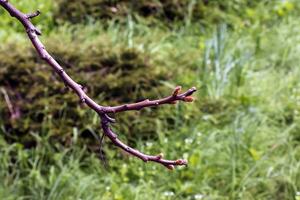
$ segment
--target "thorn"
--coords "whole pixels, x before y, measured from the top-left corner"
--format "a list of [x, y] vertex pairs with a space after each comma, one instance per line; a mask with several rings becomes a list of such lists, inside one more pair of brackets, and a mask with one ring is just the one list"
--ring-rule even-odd
[[177, 86], [174, 91], [172, 95], [172, 96], [176, 97], [180, 92], [182, 88], [181, 86]]
[[193, 102], [194, 101], [194, 97], [190, 96], [186, 96], [188, 97], [184, 97], [183, 101], [188, 102]]

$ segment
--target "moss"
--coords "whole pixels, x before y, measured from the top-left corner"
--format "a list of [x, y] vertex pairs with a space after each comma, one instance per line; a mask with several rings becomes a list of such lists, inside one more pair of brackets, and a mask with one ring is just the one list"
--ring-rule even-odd
[[239, 1], [229, 2], [220, 0], [210, 1], [202, 0], [198, 1], [180, 0], [142, 0], [138, 1], [126, 0], [93, 0], [89, 1], [79, 0], [58, 0], [58, 8], [54, 18], [58, 21], [56, 22], [67, 21], [74, 23], [85, 22], [92, 18], [98, 20], [110, 20], [112, 19], [123, 22], [126, 17], [130, 13], [135, 16], [149, 19], [151, 18], [166, 22], [175, 21], [197, 21], [205, 19], [207, 21], [214, 23], [224, 22], [225, 15], [231, 15], [231, 17], [226, 17], [226, 19], [232, 18], [232, 23], [234, 23], [236, 17], [245, 15], [245, 8], [251, 8], [268, 1]]
[[[63, 83], [47, 64], [43, 63], [32, 48], [28, 46], [13, 44], [1, 46], [0, 53], [0, 85], [6, 90], [11, 101], [14, 107], [20, 109], [21, 117], [15, 120], [9, 120], [10, 114], [6, 104], [4, 98], [0, 98], [0, 116], [8, 120], [5, 120], [4, 130], [11, 136], [10, 141], [29, 141], [33, 138], [30, 133], [48, 134], [66, 140], [73, 132], [75, 126], [80, 132], [84, 132], [88, 127], [99, 129], [97, 122], [93, 122], [94, 115], [89, 109], [85, 109], [79, 104], [78, 97], [72, 92], [67, 92]], [[160, 85], [160, 81], [168, 79], [171, 74], [163, 68], [150, 64], [147, 54], [141, 52], [134, 48], [130, 49], [121, 46], [113, 48], [111, 43], [99, 39], [87, 44], [83, 44], [76, 39], [62, 43], [53, 38], [46, 41], [46, 45], [49, 50], [72, 78], [87, 88], [87, 94], [101, 104], [108, 105], [116, 105], [128, 102], [132, 102], [140, 100], [146, 97], [151, 98], [161, 96], [162, 87]], [[132, 112], [124, 115], [120, 119], [127, 122], [139, 118], [137, 114]], [[138, 123], [134, 128], [135, 131], [142, 132]], [[124, 127], [130, 123], [119, 123], [125, 125], [118, 128], [121, 130], [127, 130]], [[150, 127], [146, 132], [153, 132], [156, 127]], [[150, 115], [148, 120], [151, 121]]]

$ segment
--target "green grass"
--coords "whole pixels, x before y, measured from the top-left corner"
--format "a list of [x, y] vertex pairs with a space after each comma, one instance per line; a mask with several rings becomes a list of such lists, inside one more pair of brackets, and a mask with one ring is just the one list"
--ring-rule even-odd
[[[161, 66], [172, 72], [172, 80], [160, 82], [163, 86], [171, 90], [177, 84], [187, 87], [194, 86], [200, 89], [196, 95], [197, 101], [193, 104], [182, 104], [144, 111], [131, 122], [142, 130], [148, 130], [149, 124], [143, 121], [143, 115], [156, 117], [151, 126], [157, 132], [145, 139], [143, 133], [126, 131], [120, 133], [120, 137], [131, 143], [143, 152], [154, 153], [164, 152], [167, 158], [187, 158], [190, 166], [170, 171], [152, 163], [145, 164], [141, 161], [123, 154], [106, 140], [104, 148], [110, 166], [106, 170], [96, 154], [92, 153], [80, 138], [80, 132], [74, 127], [67, 147], [57, 142], [50, 141], [47, 130], [30, 133], [37, 143], [36, 147], [27, 150], [21, 143], [10, 143], [5, 139], [9, 133], [4, 127], [6, 119], [0, 117], [0, 199], [145, 199], [191, 199], [219, 200], [236, 199], [256, 200], [261, 199], [299, 199], [300, 183], [300, 88], [299, 80], [300, 74], [299, 66], [300, 60], [300, 23], [297, 16], [289, 15], [271, 24], [259, 22], [235, 29], [231, 29], [223, 25], [209, 29], [201, 29], [202, 26], [195, 24], [173, 30], [149, 27], [129, 19], [126, 28], [113, 23], [105, 29], [99, 24], [79, 25], [68, 25], [51, 30], [42, 40], [49, 41], [61, 38], [65, 41], [72, 41], [75, 34], [83, 46], [87, 46], [95, 40], [101, 38], [108, 38], [110, 45], [119, 45], [136, 49], [151, 56], [151, 64]], [[26, 41], [24, 36], [7, 35], [2, 41], [12, 41], [19, 37], [22, 42]], [[98, 122], [92, 113], [88, 113], [86, 119], [91, 121], [91, 127]], [[52, 123], [50, 119], [44, 124], [46, 128]], [[7, 34], [14, 31], [14, 26]], [[50, 44], [52, 49], [56, 44]], [[119, 124], [123, 122], [117, 118]]]

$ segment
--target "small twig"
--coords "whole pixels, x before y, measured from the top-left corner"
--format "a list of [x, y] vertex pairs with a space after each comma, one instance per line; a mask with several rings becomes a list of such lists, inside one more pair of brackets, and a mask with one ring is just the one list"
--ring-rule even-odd
[[14, 108], [13, 104], [12, 104], [10, 99], [5, 89], [3, 88], [1, 88], [1, 91], [3, 95], [7, 106], [11, 115], [11, 119], [15, 119], [20, 117], [20, 113], [16, 110]]
[[104, 151], [104, 139], [105, 135], [104, 132], [99, 140], [99, 144], [100, 142], [99, 147], [99, 154], [100, 158], [104, 164], [104, 167], [107, 168], [108, 166], [107, 160], [104, 155], [102, 151]]
[[109, 120], [105, 117], [107, 116], [102, 115], [101, 118], [101, 122], [103, 130], [106, 135], [114, 144], [122, 149], [131, 155], [135, 156], [135, 157], [139, 158], [145, 162], [151, 161], [154, 162], [159, 163], [171, 170], [174, 169], [174, 166], [179, 165], [187, 165], [187, 160], [182, 159], [174, 160], [167, 160], [163, 159], [163, 154], [161, 153], [155, 156], [145, 154], [135, 149], [128, 146], [118, 139], [117, 135], [113, 132], [109, 126]]
[[176, 87], [173, 92], [171, 96], [156, 100], [146, 100], [141, 102], [111, 107], [106, 107], [98, 104], [86, 94], [86, 92], [82, 86], [77, 83], [70, 77], [53, 57], [49, 54], [40, 40], [37, 36], [42, 34], [31, 22], [30, 20], [40, 14], [39, 10], [31, 14], [24, 14], [16, 8], [6, 0], [0, 0], [0, 4], [3, 8], [7, 10], [11, 16], [17, 18], [23, 25], [28, 35], [28, 36], [39, 55], [44, 61], [48, 63], [62, 80], [68, 88], [72, 89], [78, 96], [82, 104], [85, 104], [99, 114], [101, 119], [101, 123], [102, 129], [104, 133], [114, 144], [133, 156], [137, 157], [146, 162], [150, 161], [155, 162], [161, 164], [169, 169], [173, 169], [174, 166], [183, 165], [187, 165], [187, 161], [182, 159], [174, 160], [167, 160], [163, 159], [163, 155], [161, 154], [155, 156], [144, 154], [135, 149], [128, 146], [122, 142], [118, 139], [116, 134], [111, 130], [110, 125], [111, 123], [115, 123], [115, 119], [108, 116], [108, 113], [115, 113], [132, 110], [139, 110], [143, 108], [148, 107], [159, 106], [163, 104], [176, 104], [178, 101], [191, 102], [195, 99], [191, 96], [197, 89], [193, 87], [184, 93], [180, 93], [182, 87]]
[[104, 142], [103, 144], [104, 140], [104, 137], [107, 136], [103, 133], [101, 137], [98, 135], [93, 132], [95, 131], [91, 131], [91, 133], [98, 142], [99, 144], [99, 155], [100, 159], [103, 163], [105, 168], [107, 168], [108, 164], [107, 161], [102, 152], [103, 150]]
[[31, 19], [40, 15], [42, 13], [38, 10], [33, 13], [30, 13], [26, 15], [27, 19]]
[[151, 100], [147, 99], [143, 101], [136, 103], [128, 104], [112, 107], [105, 107], [104, 110], [107, 113], [115, 113], [127, 111], [132, 110], [140, 110], [147, 107], [151, 107], [158, 106], [164, 104], [176, 104], [177, 102], [178, 101], [191, 102], [195, 99], [191, 96], [195, 91], [196, 93], [196, 89], [197, 88], [193, 87], [185, 92], [180, 94], [181, 88], [180, 86], [177, 86], [173, 92], [172, 95], [161, 99], [155, 100]]

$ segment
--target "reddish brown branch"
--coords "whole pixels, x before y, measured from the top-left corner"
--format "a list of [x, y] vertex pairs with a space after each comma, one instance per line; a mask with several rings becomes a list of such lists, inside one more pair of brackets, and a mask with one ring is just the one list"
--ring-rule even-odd
[[194, 87], [185, 92], [180, 94], [181, 88], [180, 86], [177, 86], [174, 91], [172, 95], [161, 99], [155, 100], [151, 100], [147, 99], [143, 101], [136, 103], [127, 104], [118, 106], [110, 107], [105, 107], [104, 110], [107, 113], [115, 113], [127, 111], [132, 110], [139, 110], [143, 108], [148, 107], [158, 106], [164, 104], [176, 104], [177, 102], [178, 101], [191, 102], [193, 101], [193, 97], [191, 96], [195, 91], [196, 93], [196, 88]]
[[132, 155], [139, 158], [145, 162], [146, 162], [150, 161], [159, 163], [163, 165], [169, 169], [173, 169], [175, 165], [187, 165], [187, 161], [182, 159], [174, 160], [167, 160], [163, 159], [163, 155], [161, 154], [155, 156], [149, 155], [139, 152], [139, 151], [128, 146], [118, 139], [117, 135], [113, 132], [109, 126], [109, 125], [111, 122], [111, 121], [108, 117], [107, 119], [107, 115], [102, 115], [101, 118], [101, 122], [103, 130], [106, 135], [114, 144], [122, 149], [131, 155]]
[[126, 145], [118, 139], [116, 134], [110, 129], [110, 124], [115, 122], [115, 120], [107, 115], [109, 113], [115, 113], [132, 110], [139, 110], [146, 107], [158, 106], [164, 104], [174, 104], [178, 102], [176, 101], [192, 102], [194, 97], [190, 96], [197, 90], [194, 87], [183, 93], [180, 93], [181, 87], [176, 87], [171, 96], [156, 100], [146, 100], [141, 102], [123, 105], [119, 106], [109, 107], [102, 106], [98, 104], [86, 94], [82, 86], [75, 82], [64, 70], [58, 63], [46, 50], [44, 46], [37, 36], [42, 34], [29, 20], [39, 15], [40, 14], [39, 10], [31, 14], [25, 14], [21, 12], [6, 0], [0, 0], [0, 5], [9, 12], [11, 16], [17, 18], [23, 25], [27, 33], [27, 34], [36, 50], [42, 59], [50, 65], [53, 69], [60, 77], [67, 87], [71, 88], [78, 96], [81, 102], [84, 103], [96, 112], [98, 113], [101, 119], [101, 126], [105, 135], [117, 146], [133, 156], [137, 157], [146, 162], [149, 161], [155, 162], [161, 164], [166, 167], [173, 170], [174, 166], [183, 165], [187, 165], [187, 161], [182, 159], [174, 160], [167, 160], [163, 159], [162, 153], [156, 156], [148, 155], [142, 153], [137, 150], [130, 147]]

